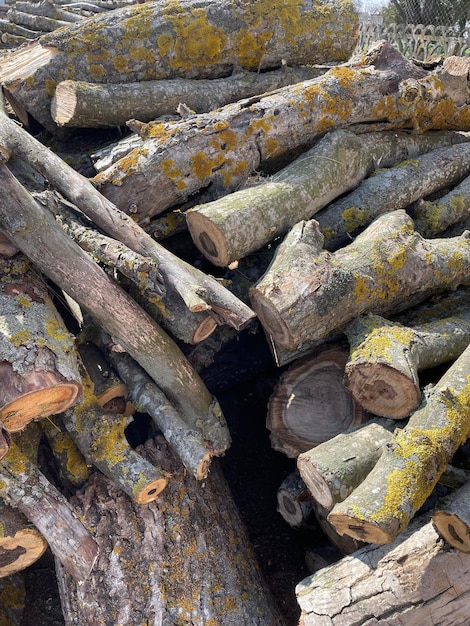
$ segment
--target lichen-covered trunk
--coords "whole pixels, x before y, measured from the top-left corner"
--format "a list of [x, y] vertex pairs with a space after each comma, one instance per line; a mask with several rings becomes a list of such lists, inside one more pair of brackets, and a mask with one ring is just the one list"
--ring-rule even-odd
[[273, 600], [267, 591], [245, 530], [219, 468], [215, 464], [204, 485], [196, 481], [169, 455], [164, 442], [160, 441], [157, 446], [146, 444], [146, 452], [153, 462], [158, 462], [173, 475], [158, 504], [150, 503], [143, 507], [132, 504], [131, 500], [116, 490], [99, 473], [93, 477], [84, 491], [77, 494], [76, 503], [100, 545], [100, 553], [91, 577], [79, 586], [59, 566], [58, 575], [62, 605], [67, 625], [92, 624], [99, 626], [121, 624], [151, 624], [157, 626], [172, 626], [176, 624], [191, 624], [195, 626], [240, 626], [244, 624], [263, 626], [279, 626], [283, 623]]

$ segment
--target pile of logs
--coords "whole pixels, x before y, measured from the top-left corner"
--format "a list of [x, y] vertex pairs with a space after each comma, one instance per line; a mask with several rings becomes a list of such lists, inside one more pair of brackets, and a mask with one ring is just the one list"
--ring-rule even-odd
[[[4, 96], [0, 112], [0, 330], [0, 579], [26, 568], [50, 547], [54, 554], [64, 616], [68, 624], [157, 624], [281, 625], [284, 620], [267, 586], [217, 460], [230, 448], [231, 435], [217, 398], [207, 389], [203, 374], [228, 342], [245, 329], [265, 334], [279, 379], [266, 411], [272, 446], [294, 460], [297, 468], [278, 489], [278, 508], [287, 523], [298, 529], [313, 516], [342, 558], [299, 583], [296, 592], [303, 626], [326, 624], [409, 623], [466, 624], [469, 560], [468, 472], [451, 464], [470, 434], [470, 233], [470, 60], [454, 56], [425, 66], [406, 59], [387, 42], [377, 42], [359, 57], [352, 56], [358, 20], [350, 0], [307, 0], [303, 3], [182, 0], [118, 7], [92, 2], [65, 5], [29, 3], [30, 12], [71, 21], [3, 54], [0, 70]], [[124, 137], [108, 146], [94, 145], [89, 154], [96, 173], [90, 177], [68, 164], [63, 149], [85, 129], [114, 129]], [[137, 448], [128, 442], [128, 428], [135, 414], [147, 415], [147, 436]], [[446, 486], [449, 497], [426, 514], [422, 508], [440, 483]], [[10, 22], [21, 9], [19, 1], [8, 10]], [[13, 602], [2, 609], [13, 624]], [[48, 478], [49, 464], [55, 468], [56, 482]], [[39, 457], [47, 444], [48, 466]]]

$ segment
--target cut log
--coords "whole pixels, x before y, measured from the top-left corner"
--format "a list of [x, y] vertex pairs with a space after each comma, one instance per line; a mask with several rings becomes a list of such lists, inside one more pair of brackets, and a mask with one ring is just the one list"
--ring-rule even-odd
[[364, 626], [376, 623], [418, 626], [429, 624], [436, 626], [466, 626], [468, 622], [468, 608], [470, 557], [447, 547], [437, 534], [431, 523], [426, 519], [418, 521], [389, 546], [367, 546], [302, 581], [296, 588], [297, 599], [302, 611], [299, 626]]
[[2, 428], [0, 430], [0, 459], [4, 457], [8, 451], [11, 439], [10, 435], [7, 431]]
[[329, 441], [299, 455], [297, 459], [298, 470], [310, 493], [315, 500], [328, 511], [331, 511], [335, 504], [344, 500], [366, 477], [375, 465], [381, 454], [385, 445], [391, 440], [393, 431], [396, 427], [396, 422], [389, 420], [374, 419], [358, 427], [338, 435]]
[[[89, 256], [67, 237], [48, 212], [44, 212], [31, 196], [8, 171], [5, 165], [0, 165], [0, 178], [5, 192], [0, 198], [0, 222], [2, 228], [8, 235], [43, 272], [94, 316], [95, 320], [129, 352], [158, 384], [162, 390], [187, 419], [191, 422], [203, 423], [215, 413], [221, 424], [224, 420], [217, 403], [177, 346], [151, 318], [91, 260]], [[30, 235], [31, 231], [36, 234], [33, 240]]]
[[192, 312], [211, 310], [218, 320], [223, 321], [239, 330], [253, 319], [254, 313], [214, 279], [181, 260], [158, 244], [137, 225], [134, 220], [120, 211], [97, 191], [90, 182], [66, 164], [60, 158], [23, 130], [3, 112], [0, 112], [0, 144], [7, 147], [8, 151], [18, 155], [41, 171], [51, 184], [90, 218], [101, 230], [143, 256], [147, 256], [157, 263], [158, 269], [164, 277], [167, 288], [171, 286]]
[[[435, 188], [444, 185], [446, 178], [455, 180], [464, 173], [470, 172], [470, 144], [463, 153], [451, 151], [441, 152], [437, 150], [455, 142], [462, 142], [467, 138], [454, 132], [429, 132], [419, 136], [413, 136], [404, 132], [375, 132], [358, 135], [346, 130], [339, 130], [329, 133], [313, 147], [265, 182], [233, 193], [218, 200], [192, 208], [186, 213], [189, 230], [196, 246], [216, 266], [226, 266], [258, 249], [302, 220], [308, 219], [341, 195], [354, 188], [377, 168], [390, 167], [406, 158], [414, 158], [426, 151], [437, 156], [430, 158], [433, 172], [427, 176], [420, 165], [419, 174], [421, 180], [420, 191], [427, 187], [430, 177]], [[408, 203], [397, 203], [390, 199], [390, 191], [386, 189], [381, 197], [388, 198], [388, 208], [402, 208], [411, 201], [410, 189], [400, 187], [401, 198], [408, 197]], [[335, 212], [333, 220], [322, 229], [327, 242], [341, 221]], [[397, 170], [402, 177], [406, 170], [402, 164]], [[376, 213], [383, 212], [378, 200]], [[371, 180], [382, 178], [379, 171]], [[329, 213], [329, 207], [320, 213]]]
[[465, 553], [470, 553], [470, 481], [446, 499], [438, 507], [432, 514], [432, 520], [434, 527], [441, 537], [449, 544], [458, 550]]
[[325, 237], [324, 246], [330, 250], [335, 250], [348, 243], [378, 216], [384, 213], [404, 208], [413, 202], [436, 191], [459, 182], [470, 173], [470, 143], [465, 143], [445, 148], [440, 148], [413, 159], [408, 159], [389, 169], [381, 170], [365, 180], [351, 193], [330, 204], [315, 216]]
[[188, 108], [198, 113], [214, 110], [229, 103], [285, 86], [320, 76], [327, 71], [328, 67], [284, 67], [280, 69], [261, 73], [235, 68], [231, 75], [220, 79], [173, 79], [113, 84], [66, 80], [58, 83], [51, 101], [51, 114], [57, 126], [95, 128], [121, 126], [131, 119], [147, 122], [166, 114], [175, 114], [180, 103], [184, 103]]
[[12, 432], [21, 430], [31, 421], [62, 412], [74, 404], [81, 390], [80, 376], [72, 338], [49, 296], [48, 290], [41, 276], [31, 268], [29, 262], [22, 254], [9, 260], [0, 258], [1, 275], [0, 288], [1, 331], [0, 336], [0, 374], [2, 382], [0, 390], [0, 422], [4, 429]]
[[76, 503], [100, 544], [100, 554], [92, 575], [84, 584], [78, 585], [58, 566], [58, 582], [65, 619], [68, 624], [80, 626], [85, 623], [96, 623], [109, 625], [141, 623], [143, 614], [151, 623], [235, 626], [254, 624], [260, 626], [281, 626], [283, 622], [273, 599], [267, 591], [245, 530], [219, 467], [215, 464], [204, 485], [194, 480], [169, 454], [165, 445], [160, 440], [152, 450], [146, 445], [152, 463], [159, 464], [173, 476], [160, 501], [143, 507], [134, 506], [130, 499], [119, 493], [99, 474], [94, 475], [85, 490], [77, 494]]
[[322, 249], [322, 238], [317, 221], [301, 222], [293, 228], [279, 247], [269, 269], [263, 277], [250, 291], [252, 305], [273, 345], [291, 349], [326, 338], [331, 331], [342, 327], [353, 318], [365, 312], [370, 312], [382, 315], [390, 312], [397, 313], [435, 294], [454, 289], [460, 284], [468, 284], [470, 277], [468, 270], [470, 261], [470, 239], [467, 234], [450, 239], [424, 240], [413, 228], [413, 222], [402, 209], [379, 217], [349, 245], [332, 254]]
[[235, 6], [227, 0], [182, 0], [176, 5], [157, 1], [107, 12], [41, 37], [18, 53], [12, 52], [0, 73], [0, 83], [6, 83], [13, 96], [43, 125], [50, 128], [53, 124], [50, 113], [51, 86], [65, 79], [102, 83], [124, 83], [173, 78], [215, 78], [228, 75], [236, 66], [255, 71], [280, 67], [283, 59], [288, 65], [345, 61], [355, 47], [358, 19], [352, 0], [307, 0], [301, 5], [285, 6], [283, 2], [260, 0]]
[[456, 450], [464, 443], [470, 433], [470, 347], [468, 347], [446, 372], [436, 385], [433, 391], [412, 416], [405, 428], [396, 430], [392, 439], [367, 477], [343, 502], [335, 506], [327, 518], [339, 532], [370, 543], [389, 543], [405, 529], [414, 515], [431, 493]]
[[0, 462], [0, 487], [3, 499], [9, 504], [18, 508], [36, 527], [44, 537], [55, 555], [70, 575], [79, 583], [85, 581], [90, 574], [98, 554], [98, 545], [77, 516], [73, 508], [64, 497], [46, 478], [37, 467], [13, 442], [8, 453]]
[[300, 475], [297, 469], [288, 475], [279, 488], [276, 495], [278, 504], [277, 509], [285, 521], [293, 528], [297, 529], [308, 525], [308, 521], [313, 512], [312, 497], [308, 489]]
[[0, 578], [11, 575], [28, 567], [43, 555], [48, 546], [47, 542], [43, 536], [19, 510], [8, 505], [0, 499], [0, 525], [2, 530], [0, 538]]
[[333, 68], [321, 77], [283, 88], [272, 93], [243, 100], [207, 114], [201, 114], [179, 122], [166, 123], [157, 122], [141, 125], [140, 133], [146, 138], [142, 145], [93, 178], [99, 190], [125, 212], [133, 202], [137, 208], [136, 219], [144, 224], [153, 216], [171, 207], [179, 205], [202, 190], [209, 190], [213, 196], [203, 201], [214, 200], [235, 190], [264, 162], [272, 161], [294, 149], [305, 149], [326, 132], [339, 128], [365, 126], [369, 132], [377, 129], [372, 122], [390, 121], [384, 125], [389, 129], [419, 127], [420, 132], [433, 129], [470, 130], [470, 111], [468, 105], [458, 105], [447, 94], [445, 72], [427, 72], [408, 61], [390, 44], [381, 42], [363, 57], [364, 63]]
[[[345, 384], [357, 403], [373, 414], [389, 418], [400, 419], [407, 417], [418, 408], [422, 400], [422, 394], [418, 374], [420, 370], [428, 369], [457, 358], [466, 348], [470, 342], [470, 316], [469, 303], [466, 298], [462, 298], [463, 311], [457, 312], [449, 307], [449, 316], [438, 320], [411, 327], [391, 322], [379, 316], [369, 314], [355, 319], [345, 330], [350, 344], [350, 356], [345, 368]], [[457, 299], [451, 297], [451, 301], [457, 304]]]
[[326, 344], [307, 357], [296, 362], [281, 376], [275, 389], [269, 400], [266, 426], [270, 431], [271, 447], [294, 459], [301, 453], [368, 419], [368, 415], [361, 406], [355, 403], [343, 383], [344, 369], [350, 352], [346, 346], [336, 344], [330, 345]]

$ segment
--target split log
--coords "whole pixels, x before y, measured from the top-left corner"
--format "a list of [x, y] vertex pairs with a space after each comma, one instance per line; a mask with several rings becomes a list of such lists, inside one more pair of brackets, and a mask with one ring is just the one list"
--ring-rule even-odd
[[64, 497], [46, 478], [37, 467], [13, 442], [8, 453], [0, 462], [0, 487], [3, 499], [12, 506], [16, 506], [36, 527], [44, 537], [55, 555], [63, 565], [67, 572], [79, 583], [85, 581], [90, 574], [98, 554], [98, 545], [77, 516], [73, 508]]
[[457, 185], [449, 192], [439, 199], [433, 202], [429, 200], [421, 199], [407, 209], [414, 221], [416, 230], [421, 233], [424, 237], [432, 237], [444, 231], [450, 226], [458, 222], [468, 216], [470, 211], [470, 175]]
[[147, 122], [166, 114], [175, 114], [180, 103], [184, 103], [189, 109], [199, 113], [210, 111], [235, 101], [319, 76], [327, 71], [327, 67], [284, 67], [280, 69], [261, 73], [235, 68], [231, 75], [220, 79], [173, 79], [113, 84], [66, 80], [58, 83], [51, 101], [51, 110], [52, 118], [58, 126], [96, 128], [121, 126], [131, 119]]
[[48, 546], [47, 542], [43, 536], [19, 510], [8, 505], [0, 499], [0, 525], [1, 529], [0, 538], [0, 578], [11, 575], [28, 567], [43, 555]]
[[339, 532], [370, 543], [389, 543], [405, 529], [414, 515], [431, 493], [456, 450], [463, 444], [470, 434], [470, 347], [468, 347], [438, 382], [429, 396], [412, 416], [404, 428], [396, 430], [390, 444], [386, 446], [375, 466], [362, 483], [341, 503], [335, 506], [327, 518]]
[[29, 262], [22, 254], [11, 259], [0, 259], [1, 274], [0, 287], [1, 330], [0, 337], [0, 368], [2, 383], [0, 393], [0, 423], [4, 429], [12, 432], [21, 430], [31, 421], [62, 412], [74, 404], [82, 388], [73, 340], [51, 299], [42, 277], [31, 267]]
[[172, 287], [191, 312], [211, 310], [218, 320], [229, 324], [239, 330], [245, 326], [254, 316], [254, 312], [214, 279], [181, 260], [158, 244], [137, 225], [134, 220], [119, 210], [96, 190], [90, 182], [66, 164], [60, 158], [8, 118], [4, 111], [0, 111], [0, 144], [36, 167], [56, 189], [88, 216], [103, 232], [127, 245], [131, 249], [145, 257], [150, 257], [156, 262], [168, 288]]
[[322, 249], [323, 237], [315, 220], [298, 223], [289, 233], [278, 249], [270, 267], [263, 277], [250, 291], [252, 305], [273, 344], [290, 349], [324, 339], [334, 330], [342, 327], [353, 318], [365, 312], [371, 312], [381, 315], [391, 312], [396, 313], [420, 302], [434, 294], [454, 289], [460, 284], [469, 284], [470, 240], [468, 233], [451, 239], [423, 239], [413, 228], [413, 222], [402, 209], [379, 217], [349, 245], [332, 254]]
[[296, 458], [300, 453], [310, 449], [357, 424], [368, 419], [368, 415], [359, 404], [355, 403], [350, 394], [343, 384], [344, 370], [350, 352], [346, 346], [337, 344], [327, 344], [320, 347], [309, 356], [295, 362], [280, 378], [269, 400], [266, 425], [270, 433], [271, 444], [274, 449], [283, 453], [292, 458]]
[[436, 191], [459, 182], [470, 173], [470, 144], [465, 143], [445, 148], [439, 148], [416, 158], [406, 160], [391, 168], [379, 171], [362, 182], [355, 190], [329, 205], [317, 214], [316, 218], [325, 237], [324, 246], [330, 250], [335, 250], [348, 243], [378, 216], [384, 213], [404, 208], [413, 202]]
[[137, 507], [125, 496], [119, 493], [99, 474], [94, 475], [85, 490], [77, 494], [76, 503], [101, 546], [98, 561], [89, 580], [79, 586], [58, 566], [58, 578], [61, 601], [66, 622], [71, 625], [90, 623], [108, 625], [141, 623], [143, 614], [151, 623], [171, 624], [190, 623], [195, 625], [215, 623], [224, 626], [239, 626], [243, 624], [256, 624], [260, 626], [281, 626], [283, 622], [263, 580], [245, 530], [219, 467], [215, 464], [204, 485], [195, 481], [171, 456], [163, 443], [159, 441], [156, 446], [145, 445], [152, 463], [161, 464], [173, 477], [158, 503], [150, 503], [144, 507]]
[[92, 82], [124, 83], [173, 78], [215, 78], [228, 75], [235, 66], [254, 71], [279, 68], [283, 59], [289, 66], [348, 60], [356, 42], [357, 16], [352, 0], [307, 0], [301, 5], [285, 7], [284, 3], [262, 0], [234, 6], [229, 0], [181, 0], [176, 6], [158, 1], [123, 8], [101, 14], [42, 37], [20, 52], [10, 54], [0, 75], [0, 80], [20, 103], [44, 126], [51, 128], [50, 99], [52, 94], [48, 87], [66, 79]]
[[[433, 172], [428, 176], [419, 168], [420, 191], [428, 185], [430, 177], [436, 189], [452, 174], [453, 180], [470, 170], [470, 144], [465, 152], [444, 151], [440, 160], [438, 148], [465, 141], [465, 136], [449, 131], [429, 132], [417, 137], [404, 132], [374, 132], [357, 135], [347, 129], [330, 132], [313, 147], [265, 182], [233, 193], [218, 200], [192, 208], [187, 213], [188, 226], [195, 245], [216, 266], [226, 266], [258, 249], [276, 237], [282, 235], [299, 221], [308, 219], [341, 195], [354, 188], [377, 168], [390, 167], [406, 158], [414, 158], [425, 152], [432, 151], [429, 157]], [[334, 213], [335, 218], [322, 229], [327, 242], [342, 219]], [[401, 198], [410, 193], [409, 189], [400, 187]], [[381, 171], [368, 180], [381, 179]], [[397, 170], [401, 176], [405, 170], [402, 164]], [[389, 189], [379, 197], [390, 197]], [[377, 213], [383, 211], [378, 199]], [[389, 199], [389, 210], [396, 203]], [[331, 211], [329, 206], [322, 214]], [[408, 203], [393, 208], [403, 208]], [[357, 191], [345, 197], [355, 195]]]
[[[0, 165], [0, 178], [5, 192], [0, 198], [0, 222], [2, 228], [13, 242], [48, 276], [94, 316], [95, 320], [135, 358], [188, 420], [195, 423], [204, 422], [214, 414], [220, 422], [224, 421], [218, 403], [209, 393], [202, 381], [177, 346], [155, 322], [114, 282], [77, 245], [67, 237], [48, 212], [44, 213], [31, 196], [8, 171], [5, 165]], [[30, 235], [31, 231], [36, 234], [33, 240]]]
[[441, 537], [449, 544], [458, 550], [465, 553], [470, 553], [470, 508], [469, 504], [470, 484], [469, 482], [444, 500], [436, 509], [432, 514], [432, 520], [434, 527]]
[[[420, 406], [422, 398], [418, 372], [450, 361], [458, 357], [467, 347], [470, 342], [470, 313], [468, 300], [465, 296], [460, 302], [463, 308], [459, 311], [452, 310], [452, 304], [448, 310], [448, 317], [419, 325], [407, 326], [389, 321], [379, 316], [369, 314], [355, 319], [345, 330], [350, 344], [350, 356], [345, 368], [345, 384], [357, 403], [375, 415], [396, 419], [407, 417]], [[458, 299], [451, 296], [450, 300], [458, 305]], [[462, 292], [467, 296], [469, 292]]]
[[[146, 138], [141, 148], [137, 148], [92, 179], [100, 191], [124, 211], [134, 202], [137, 208], [136, 217], [140, 223], [146, 223], [151, 217], [185, 201], [203, 189], [211, 192], [212, 200], [238, 189], [255, 170], [292, 150], [306, 149], [327, 131], [347, 127], [371, 131], [379, 129], [384, 119], [387, 130], [418, 127], [420, 132], [433, 129], [470, 130], [469, 105], [456, 103], [447, 93], [445, 65], [429, 73], [406, 60], [391, 44], [380, 42], [363, 57], [363, 64], [334, 67], [321, 77], [283, 88], [272, 93], [243, 100], [207, 114], [201, 114], [179, 122], [141, 124], [139, 133]], [[136, 131], [140, 125], [134, 124], [132, 128]]]
[[431, 623], [435, 626], [466, 626], [468, 622], [468, 608], [470, 557], [446, 546], [426, 518], [416, 522], [390, 546], [366, 546], [353, 554], [303, 580], [296, 588], [297, 599], [302, 611], [299, 626], [364, 626], [375, 623], [392, 624], [405, 624], [409, 626], [420, 626]]

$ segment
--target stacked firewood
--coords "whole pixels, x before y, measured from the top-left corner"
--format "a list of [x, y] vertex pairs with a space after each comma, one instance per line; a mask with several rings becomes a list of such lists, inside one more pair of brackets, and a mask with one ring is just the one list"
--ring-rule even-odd
[[[260, 328], [268, 339], [280, 379], [269, 405], [267, 422], [273, 446], [297, 461], [298, 471], [279, 488], [279, 511], [296, 527], [312, 513], [340, 551], [370, 562], [366, 593], [388, 573], [385, 555], [390, 554], [394, 577], [418, 577], [412, 593], [402, 584], [374, 610], [399, 614], [415, 602], [439, 624], [434, 604], [438, 581], [425, 595], [420, 568], [411, 555], [416, 540], [427, 568], [450, 566], [462, 581], [470, 564], [437, 540], [436, 530], [422, 519], [411, 536], [407, 527], [438, 482], [450, 475], [453, 455], [470, 435], [469, 342], [470, 239], [463, 225], [470, 208], [470, 145], [469, 60], [453, 57], [424, 68], [406, 59], [384, 41], [351, 59], [357, 22], [352, 3], [328, 0], [290, 7], [262, 0], [242, 6], [232, 2], [184, 0], [171, 4], [156, 2], [113, 10], [79, 20], [8, 53], [0, 66], [0, 78], [8, 105], [0, 113], [1, 312], [0, 492], [10, 524], [3, 548], [11, 554], [2, 576], [27, 566], [49, 545], [54, 553], [67, 623], [136, 623], [142, 614], [158, 623], [282, 624], [282, 619], [266, 587], [216, 460], [231, 446], [230, 434], [218, 402], [203, 382], [203, 371], [226, 342], [246, 328]], [[345, 623], [343, 609], [337, 610], [332, 579], [351, 575], [352, 557], [346, 557], [298, 585], [302, 624]], [[94, 175], [89, 178], [67, 164], [62, 147], [78, 137], [71, 128], [117, 128], [126, 136], [106, 148], [93, 146]], [[466, 487], [434, 514], [434, 527], [459, 550], [467, 551], [469, 521], [462, 508]], [[154, 436], [138, 451], [129, 445], [125, 433], [135, 410], [150, 417]], [[61, 472], [61, 490], [48, 481], [38, 463], [38, 451], [45, 438]], [[204, 270], [175, 253], [172, 241], [182, 231]], [[425, 394], [418, 372], [452, 363]], [[53, 151], [33, 136], [38, 123], [62, 148]], [[457, 613], [467, 590], [462, 584], [454, 600]], [[389, 553], [367, 546], [392, 543]], [[349, 614], [357, 610], [345, 588]], [[452, 486], [464, 484], [460, 473]]]

